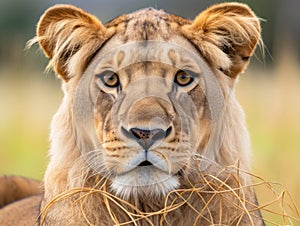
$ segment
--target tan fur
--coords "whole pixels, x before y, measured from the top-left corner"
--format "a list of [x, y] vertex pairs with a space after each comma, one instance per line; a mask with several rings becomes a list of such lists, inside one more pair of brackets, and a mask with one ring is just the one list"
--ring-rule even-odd
[[[240, 171], [249, 171], [249, 139], [244, 120], [244, 114], [234, 96], [235, 79], [245, 68], [260, 38], [260, 27], [258, 19], [247, 5], [235, 3], [224, 3], [208, 8], [192, 21], [157, 10], [147, 9], [119, 17], [104, 25], [93, 16], [75, 7], [66, 5], [57, 5], [47, 10], [38, 24], [37, 36], [31, 43], [38, 41], [46, 56], [50, 58], [49, 67], [53, 68], [63, 80], [64, 99], [52, 122], [51, 137], [50, 161], [44, 178], [45, 192], [41, 208], [43, 225], [116, 225], [130, 220], [130, 216], [125, 213], [133, 208], [123, 204], [121, 208], [107, 197], [119, 197], [138, 208], [134, 211], [153, 214], [137, 221], [135, 225], [186, 225], [237, 225], [263, 225], [259, 211], [252, 211], [249, 216], [243, 212], [243, 208], [250, 210], [257, 206], [253, 188], [246, 186], [251, 184], [250, 177]], [[199, 116], [194, 123], [202, 125], [200, 131], [185, 131], [178, 114], [171, 101], [167, 101], [167, 89], [171, 89], [171, 85], [160, 82], [155, 83], [155, 78], [173, 81], [178, 69], [192, 63], [190, 59], [173, 46], [179, 46], [207, 62], [202, 72], [214, 76], [219, 82], [225, 105], [223, 122], [225, 130], [223, 139], [213, 164], [201, 172], [198, 160], [194, 158], [202, 153], [210, 137], [217, 136], [211, 129], [212, 122], [205, 92], [198, 83], [184, 89], [196, 107], [192, 113]], [[81, 77], [101, 73], [101, 67], [116, 69], [124, 89], [138, 81], [138, 85], [126, 92], [122, 105], [125, 110], [115, 122], [112, 118], [120, 112], [113, 112], [115, 103], [113, 97], [117, 99], [118, 95], [116, 90], [103, 87], [97, 92], [91, 87], [90, 96], [97, 95], [93, 114], [97, 137], [102, 145], [100, 151], [93, 155], [78, 148], [74, 134], [84, 134], [73, 118], [78, 110], [80, 120], [86, 120], [85, 112], [88, 106], [75, 106], [84, 102], [75, 102]], [[164, 181], [143, 186], [135, 178], [143, 180], [139, 170], [133, 169], [127, 177], [125, 172], [124, 181], [132, 180], [133, 187], [116, 184], [117, 177], [122, 175], [125, 170], [124, 166], [141, 153], [141, 147], [118, 131], [121, 125], [128, 131], [132, 128], [148, 126], [151, 122], [163, 130], [172, 129], [161, 145], [151, 148], [154, 157], [163, 160], [165, 169], [172, 177]], [[143, 52], [135, 49], [123, 49], [110, 56], [112, 49], [128, 43], [135, 43], [142, 41], [156, 41], [172, 44], [173, 47], [164, 48], [147, 52], [148, 61], [140, 62]], [[177, 204], [181, 199], [175, 193], [180, 193], [188, 202], [165, 215], [157, 213], [173, 202]], [[151, 172], [155, 172], [154, 176], [143, 168], [138, 168], [154, 180], [168, 174], [151, 166]], [[226, 187], [239, 192], [224, 192], [224, 195], [213, 194], [209, 191], [224, 189]], [[189, 135], [192, 143], [199, 140], [199, 145], [191, 153], [189, 139]], [[143, 98], [130, 104], [130, 97], [149, 95], [147, 98]], [[94, 164], [88, 164], [83, 157], [88, 155]], [[82, 140], [89, 144], [89, 133]], [[154, 82], [147, 82], [152, 75]], [[82, 126], [89, 126], [88, 122], [84, 122]], [[155, 117], [163, 121], [155, 122]], [[94, 167], [99, 167], [100, 173]], [[163, 95], [166, 99], [158, 98]], [[36, 212], [31, 213], [36, 217]]]
[[0, 208], [4, 206], [9, 203], [19, 200], [26, 197], [42, 193], [42, 188], [39, 182], [35, 180], [31, 180], [23, 177], [17, 176], [0, 176]]
[[40, 212], [40, 204], [42, 200], [42, 195], [36, 195], [22, 199], [19, 201], [6, 206], [2, 209], [0, 211], [0, 225], [11, 226], [18, 226], [31, 225], [29, 226], [39, 225], [39, 220], [38, 220]]
[[33, 225], [37, 222], [43, 191], [39, 181], [28, 179], [18, 176], [1, 176], [0, 179], [0, 225], [12, 225], [16, 226], [29, 225]]

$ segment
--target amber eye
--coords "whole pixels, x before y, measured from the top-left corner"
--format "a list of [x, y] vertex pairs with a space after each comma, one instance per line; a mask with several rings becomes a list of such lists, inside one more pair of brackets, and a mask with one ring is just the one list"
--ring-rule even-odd
[[194, 81], [194, 79], [188, 72], [181, 70], [179, 70], [176, 74], [174, 79], [175, 83], [176, 83], [181, 86], [186, 86], [190, 84]]
[[102, 81], [105, 85], [105, 86], [110, 87], [112, 88], [117, 87], [120, 85], [119, 77], [115, 72], [109, 71], [105, 71], [101, 73], [102, 74], [97, 75]]

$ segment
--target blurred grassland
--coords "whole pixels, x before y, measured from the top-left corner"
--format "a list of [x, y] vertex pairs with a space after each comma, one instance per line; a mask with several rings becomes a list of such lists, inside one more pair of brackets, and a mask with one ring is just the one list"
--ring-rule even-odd
[[[11, 70], [1, 70], [0, 85], [0, 101], [1, 105], [0, 118], [0, 174], [14, 174], [32, 177], [37, 179], [41, 179], [47, 163], [47, 151], [49, 147], [48, 137], [51, 119], [59, 105], [62, 94], [60, 90], [60, 82], [47, 76], [42, 76], [43, 69], [39, 72], [9, 69]], [[23, 76], [10, 76], [17, 73]]]
[[[287, 190], [291, 195], [293, 200], [299, 209], [300, 205], [300, 69], [292, 55], [285, 55], [280, 59], [280, 63], [273, 68], [260, 70], [253, 68], [246, 72], [241, 78], [237, 88], [237, 96], [246, 114], [246, 119], [252, 142], [253, 156], [252, 165], [254, 174], [269, 182], [277, 182], [281, 185], [273, 187], [278, 193]], [[265, 185], [257, 189], [258, 199], [261, 205], [275, 198], [272, 193]], [[264, 217], [282, 225], [282, 218], [274, 216], [275, 215], [263, 211]], [[279, 205], [280, 201], [269, 209], [280, 211]], [[290, 225], [300, 225], [300, 221], [296, 222]], [[289, 200], [286, 193], [286, 200]]]
[[[246, 113], [247, 123], [251, 136], [253, 148], [253, 172], [268, 181], [276, 181], [286, 186], [298, 205], [300, 204], [300, 98], [300, 70], [298, 65], [287, 57], [280, 64], [273, 68], [259, 69], [252, 67], [241, 77], [237, 89], [237, 96]], [[60, 83], [53, 75], [43, 76], [42, 70], [23, 70], [11, 68], [7, 69], [1, 68], [0, 73], [0, 101], [1, 105], [0, 118], [0, 174], [16, 174], [41, 179], [47, 164], [47, 151], [49, 147], [48, 135], [50, 122], [52, 117], [59, 105], [62, 97], [62, 92], [60, 88]], [[259, 200], [267, 200], [270, 195], [267, 190], [258, 193]], [[22, 73], [24, 76], [8, 76], [14, 73]]]

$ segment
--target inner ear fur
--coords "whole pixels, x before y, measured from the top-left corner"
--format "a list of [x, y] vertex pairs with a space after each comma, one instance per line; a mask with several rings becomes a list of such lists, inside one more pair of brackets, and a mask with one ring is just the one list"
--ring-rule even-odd
[[258, 18], [247, 5], [239, 3], [223, 3], [212, 6], [198, 15], [191, 24], [186, 25], [182, 27], [182, 34], [196, 45], [203, 55], [215, 68], [220, 69], [227, 75], [235, 79], [246, 67], [250, 58], [253, 54], [258, 43], [261, 39], [260, 32], [261, 30], [259, 20]]
[[68, 80], [77, 73], [82, 73], [91, 57], [112, 34], [112, 31], [107, 30], [97, 18], [90, 14], [76, 7], [69, 5], [55, 5], [47, 10], [42, 16], [37, 26], [37, 35], [36, 39], [39, 43], [46, 56], [50, 58], [48, 68], [51, 68], [66, 81]]

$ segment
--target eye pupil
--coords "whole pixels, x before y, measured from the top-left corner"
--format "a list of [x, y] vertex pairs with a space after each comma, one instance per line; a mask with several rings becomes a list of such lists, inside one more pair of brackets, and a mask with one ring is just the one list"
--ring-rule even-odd
[[180, 79], [183, 80], [187, 80], [189, 78], [185, 75], [180, 75]]

